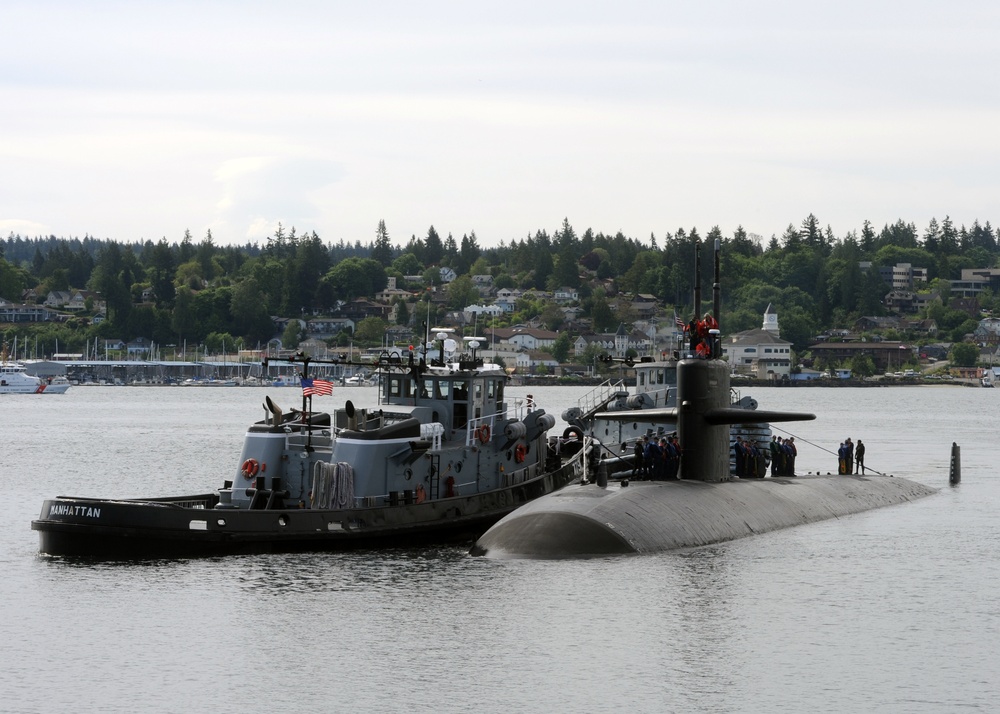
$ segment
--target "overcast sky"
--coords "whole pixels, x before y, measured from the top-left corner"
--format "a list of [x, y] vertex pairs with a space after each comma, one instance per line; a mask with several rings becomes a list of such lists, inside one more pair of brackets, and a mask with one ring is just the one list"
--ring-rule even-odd
[[380, 218], [397, 245], [433, 226], [443, 236], [475, 232], [485, 246], [559, 228], [565, 217], [580, 234], [587, 228], [641, 238], [697, 227], [703, 234], [716, 224], [728, 235], [739, 225], [767, 238], [813, 213], [839, 237], [870, 220], [878, 227], [901, 218], [923, 230], [931, 218], [1000, 223], [1000, 4], [994, 1], [676, 2], [361, 2], [5, 1], [0, 12], [0, 233], [179, 241], [187, 228], [199, 241], [210, 228], [217, 244], [263, 241], [280, 223], [331, 241], [373, 239]]

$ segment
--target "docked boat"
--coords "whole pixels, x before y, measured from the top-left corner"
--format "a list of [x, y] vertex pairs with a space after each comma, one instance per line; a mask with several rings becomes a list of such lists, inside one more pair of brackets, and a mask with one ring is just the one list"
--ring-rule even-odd
[[70, 381], [64, 376], [59, 375], [57, 376], [49, 377], [42, 380], [45, 384], [45, 387], [42, 393], [45, 394], [63, 394], [67, 392], [71, 385]]
[[477, 358], [478, 341], [467, 341], [468, 354], [447, 355], [442, 337], [439, 359], [416, 358], [414, 353], [383, 353], [377, 364], [379, 408], [358, 409], [349, 401], [330, 414], [311, 410], [312, 393], [327, 394], [333, 383], [308, 378], [310, 362], [323, 363], [300, 355], [303, 408], [286, 412], [267, 396], [262, 419], [249, 427], [239, 458], [219, 489], [205, 494], [122, 500], [61, 496], [46, 500], [31, 527], [39, 532], [41, 553], [109, 557], [169, 556], [245, 552], [337, 549], [388, 544], [409, 545], [422, 541], [470, 541], [516, 507], [562, 487], [587, 472], [581, 447], [556, 449], [546, 436], [556, 419], [527, 401], [508, 400], [503, 391], [509, 378], [500, 367]]
[[344, 378], [342, 382], [342, 386], [354, 387], [375, 386], [375, 381], [360, 374], [349, 377]]
[[232, 387], [237, 386], [237, 381], [230, 379], [206, 378], [197, 379], [193, 378], [183, 380], [179, 385], [183, 386], [216, 387]]
[[19, 362], [8, 360], [6, 348], [4, 348], [0, 359], [0, 394], [63, 394], [69, 389], [70, 383], [63, 377], [43, 378], [29, 374], [25, 365]]

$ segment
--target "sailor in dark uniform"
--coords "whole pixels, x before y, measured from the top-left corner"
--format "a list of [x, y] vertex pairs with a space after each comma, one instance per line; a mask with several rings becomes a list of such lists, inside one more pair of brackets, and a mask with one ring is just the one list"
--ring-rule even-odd
[[655, 438], [650, 440], [646, 436], [644, 439], [644, 464], [648, 478], [654, 480], [657, 478], [656, 470], [656, 463], [660, 455], [660, 451]]
[[638, 477], [641, 480], [643, 476], [644, 467], [643, 460], [643, 443], [641, 439], [637, 439], [634, 445], [633, 456], [633, 462], [632, 477], [634, 478]]
[[865, 467], [864, 463], [865, 447], [863, 443], [860, 438], [855, 449], [855, 474], [857, 474], [860, 468], [860, 475], [865, 475]]

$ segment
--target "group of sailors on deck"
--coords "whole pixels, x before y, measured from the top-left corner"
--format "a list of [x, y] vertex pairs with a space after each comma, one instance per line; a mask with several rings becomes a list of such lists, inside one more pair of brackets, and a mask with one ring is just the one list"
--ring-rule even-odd
[[702, 319], [693, 318], [683, 329], [688, 335], [690, 351], [699, 357], [707, 359], [719, 356], [717, 348], [719, 323], [711, 313], [706, 313]]
[[633, 464], [632, 477], [638, 480], [673, 480], [678, 478], [681, 454], [681, 450], [676, 433], [669, 436], [655, 437], [646, 436], [636, 440], [633, 449]]
[[859, 439], [856, 447], [850, 438], [847, 438], [840, 446], [838, 450], [838, 473], [842, 475], [858, 474], [865, 475], [865, 470], [864, 460], [865, 448], [863, 442]]
[[735, 473], [738, 478], [763, 478], [766, 474], [766, 458], [764, 450], [748, 438], [738, 437], [733, 441], [733, 451], [735, 466]]
[[788, 477], [795, 476], [795, 461], [797, 454], [797, 449], [794, 443], [794, 437], [783, 438], [774, 435], [767, 447], [763, 447], [747, 438], [737, 437], [733, 445], [736, 476], [740, 478], [764, 478], [767, 474], [767, 466], [770, 462], [771, 477]]

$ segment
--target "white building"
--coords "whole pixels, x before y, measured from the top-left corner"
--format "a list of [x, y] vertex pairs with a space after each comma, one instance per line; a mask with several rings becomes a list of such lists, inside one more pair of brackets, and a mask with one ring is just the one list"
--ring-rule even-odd
[[777, 313], [769, 303], [764, 313], [762, 327], [735, 334], [722, 344], [722, 356], [728, 360], [733, 371], [739, 374], [750, 375], [762, 379], [778, 379], [791, 374], [791, 342], [781, 339]]

